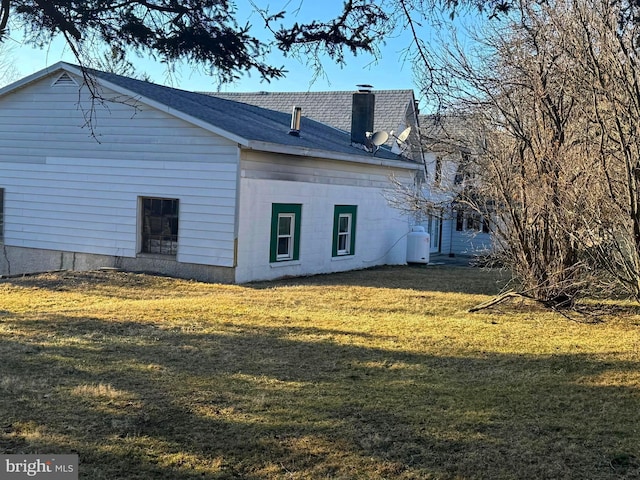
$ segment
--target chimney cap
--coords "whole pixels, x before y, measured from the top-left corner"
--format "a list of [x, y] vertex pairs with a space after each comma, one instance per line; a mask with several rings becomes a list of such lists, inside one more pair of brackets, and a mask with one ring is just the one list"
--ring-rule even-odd
[[370, 93], [373, 88], [373, 86], [369, 84], [357, 84], [359, 85], [355, 85], [358, 87], [358, 91], [364, 93]]

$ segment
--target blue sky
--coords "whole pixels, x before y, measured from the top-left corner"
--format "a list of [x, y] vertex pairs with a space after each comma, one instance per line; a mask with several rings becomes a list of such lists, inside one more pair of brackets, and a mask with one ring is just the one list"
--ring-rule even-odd
[[[410, 62], [403, 60], [403, 50], [412, 42], [408, 32], [400, 32], [396, 37], [388, 40], [386, 45], [381, 47], [380, 58], [376, 59], [370, 55], [346, 56], [346, 66], [341, 67], [333, 63], [331, 59], [324, 60], [325, 75], [314, 80], [313, 72], [302, 61], [292, 58], [285, 58], [278, 52], [274, 53], [270, 59], [273, 65], [284, 65], [288, 71], [286, 78], [269, 82], [260, 81], [258, 74], [246, 76], [236, 83], [222, 86], [221, 91], [286, 91], [353, 90], [357, 84], [365, 83], [373, 85], [375, 89], [400, 89], [415, 88], [414, 77]], [[168, 84], [188, 90], [215, 90], [218, 86], [215, 80], [200, 73], [187, 66], [180, 69], [177, 77], [172, 80], [166, 76], [164, 66], [158, 61], [147, 58], [140, 59], [133, 56], [129, 59], [134, 62], [138, 71], [148, 74], [155, 83]], [[75, 62], [75, 58], [62, 41], [56, 41], [47, 50], [39, 50], [26, 47], [15, 48], [13, 52], [20, 76], [24, 76], [44, 68], [61, 60]], [[301, 21], [329, 19], [341, 12], [342, 0], [325, 0], [320, 2], [316, 0], [272, 0], [269, 4], [272, 11], [283, 9], [290, 13], [287, 18]], [[248, 1], [238, 1], [238, 23], [243, 24], [247, 21], [253, 25], [253, 33], [260, 38], [262, 29], [261, 25], [262, 21], [256, 13], [251, 11]], [[266, 5], [268, 0], [255, 0], [261, 6]], [[433, 34], [429, 28], [424, 28], [423, 35]]]
[[[263, 91], [352, 90], [358, 84], [371, 84], [377, 89], [402, 89], [414, 87], [412, 68], [410, 64], [401, 60], [404, 39], [394, 39], [384, 47], [379, 60], [367, 54], [355, 56], [348, 55], [346, 65], [341, 67], [328, 58], [323, 63], [325, 72], [323, 76], [314, 80], [313, 71], [301, 61], [294, 58], [286, 58], [281, 55], [272, 55], [272, 63], [277, 66], [284, 65], [288, 72], [285, 78], [269, 82], [261, 81], [257, 73], [246, 75], [236, 83], [221, 86], [221, 91]], [[25, 76], [62, 60], [76, 64], [76, 60], [63, 41], [55, 41], [47, 50], [41, 50], [23, 46], [14, 49], [12, 53], [17, 61], [17, 67], [21, 76]], [[174, 86], [190, 90], [215, 90], [218, 86], [215, 79], [196, 71], [191, 67], [186, 65], [179, 69], [179, 84]], [[171, 79], [167, 77], [164, 65], [150, 58], [141, 58], [131, 55], [129, 59], [139, 72], [145, 72], [156, 83], [171, 83]]]

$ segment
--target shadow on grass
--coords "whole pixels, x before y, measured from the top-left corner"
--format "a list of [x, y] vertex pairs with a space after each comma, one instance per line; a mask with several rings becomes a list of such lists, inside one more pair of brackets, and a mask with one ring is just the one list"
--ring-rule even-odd
[[[243, 288], [266, 289], [285, 286], [309, 285], [328, 286], [357, 286], [394, 289], [410, 289], [420, 291], [496, 295], [511, 279], [506, 271], [464, 266], [437, 265], [415, 266], [404, 265], [373, 267], [368, 269], [303, 277], [296, 277], [277, 280], [244, 284]], [[78, 291], [85, 292], [87, 288], [97, 290], [104, 296], [114, 295], [109, 289], [114, 286], [122, 286], [124, 276], [129, 285], [133, 289], [129, 296], [137, 298], [135, 290], [158, 285], [158, 280], [166, 278], [168, 282], [174, 281], [168, 277], [121, 272], [114, 277], [108, 272], [92, 271], [94, 272], [70, 272], [52, 275], [40, 275], [6, 279], [0, 281], [6, 283], [16, 283], [24, 287], [38, 288], [54, 291]], [[123, 296], [123, 291], [119, 290], [117, 296]]]
[[300, 478], [636, 478], [640, 473], [637, 426], [640, 422], [637, 388], [601, 384], [601, 377], [612, 371], [619, 376], [638, 374], [639, 362], [603, 362], [584, 354], [543, 356], [478, 354], [464, 357], [430, 355], [360, 346], [346, 338], [328, 340], [326, 330], [287, 328], [260, 328], [230, 323], [215, 333], [200, 333], [136, 322], [105, 322], [100, 320], [42, 316], [39, 320], [20, 320], [20, 330], [27, 335], [0, 339], [0, 449], [6, 453], [79, 453], [81, 478], [99, 479]]
[[459, 293], [489, 295], [497, 295], [509, 281], [510, 277], [506, 271], [498, 270], [489, 270], [477, 267], [440, 265], [426, 266], [392, 266], [374, 267], [370, 269], [278, 280], [267, 282], [256, 282], [245, 286], [258, 289], [292, 285], [319, 285], [336, 286], [341, 285], [379, 288], [404, 289], [450, 293]]

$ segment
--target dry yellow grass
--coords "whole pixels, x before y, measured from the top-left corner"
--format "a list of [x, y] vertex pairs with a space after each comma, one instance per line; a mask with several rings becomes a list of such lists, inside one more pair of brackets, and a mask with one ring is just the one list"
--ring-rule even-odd
[[618, 305], [596, 323], [577, 321], [531, 306], [506, 305], [471, 315], [465, 310], [497, 293], [505, 279], [499, 273], [459, 267], [396, 267], [244, 286], [213, 285], [151, 276], [113, 272], [63, 273], [5, 280], [0, 285], [0, 452], [79, 453], [82, 479], [189, 479], [196, 478], [301, 479], [329, 478], [398, 479], [538, 478], [615, 479], [640, 477], [640, 314], [633, 305]]

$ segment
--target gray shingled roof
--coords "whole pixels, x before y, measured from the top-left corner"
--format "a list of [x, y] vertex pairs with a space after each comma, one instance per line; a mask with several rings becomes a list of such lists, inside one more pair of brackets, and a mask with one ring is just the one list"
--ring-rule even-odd
[[[156, 102], [244, 139], [304, 149], [319, 150], [350, 155], [371, 157], [370, 153], [351, 145], [350, 134], [309, 118], [303, 117], [301, 123], [301, 133], [299, 137], [288, 135], [291, 119], [290, 113], [255, 106], [230, 99], [177, 89], [101, 71], [91, 71], [96, 77], [125, 89], [132, 93]], [[375, 154], [376, 158], [391, 160], [405, 160], [384, 147]]]
[[[232, 92], [205, 92], [209, 95], [240, 102], [290, 114], [294, 106], [301, 107], [303, 116], [348, 132], [351, 130], [353, 91], [290, 92], [263, 92], [250, 93]], [[394, 131], [397, 135], [408, 126], [412, 127], [412, 131], [408, 141], [413, 144], [412, 153], [415, 161], [421, 161], [420, 146], [418, 131], [418, 123], [413, 90], [405, 89], [403, 90], [372, 90], [375, 95], [374, 120], [374, 131]], [[394, 144], [391, 136], [387, 142], [388, 147]]]
[[[253, 105], [290, 114], [294, 106], [302, 107], [302, 114], [307, 117], [345, 131], [349, 132], [351, 128], [352, 107], [352, 96], [354, 92], [344, 91], [326, 92], [266, 92], [244, 93], [235, 92], [215, 93], [206, 92], [210, 95]], [[374, 130], [397, 131], [400, 125], [404, 121], [409, 103], [414, 101], [413, 90], [374, 90], [375, 102]]]

